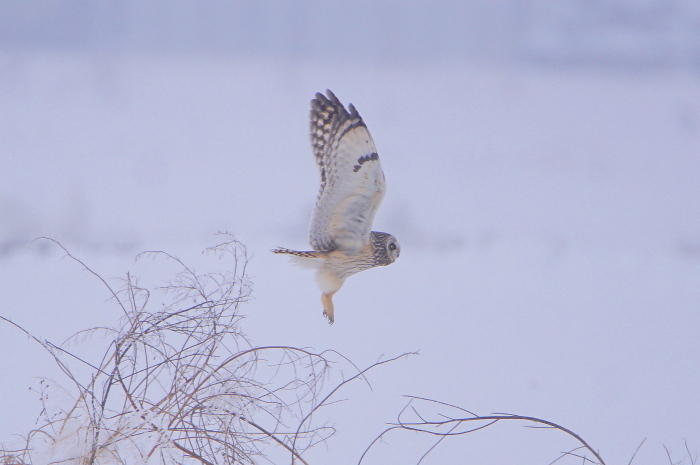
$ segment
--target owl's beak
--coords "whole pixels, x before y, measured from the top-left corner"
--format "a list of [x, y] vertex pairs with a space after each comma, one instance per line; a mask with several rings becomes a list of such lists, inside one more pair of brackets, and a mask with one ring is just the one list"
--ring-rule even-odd
[[334, 321], [334, 306], [332, 300], [332, 296], [336, 293], [334, 292], [330, 293], [326, 293], [322, 294], [321, 300], [323, 305], [324, 310], [323, 314], [328, 320], [329, 324], [333, 325]]

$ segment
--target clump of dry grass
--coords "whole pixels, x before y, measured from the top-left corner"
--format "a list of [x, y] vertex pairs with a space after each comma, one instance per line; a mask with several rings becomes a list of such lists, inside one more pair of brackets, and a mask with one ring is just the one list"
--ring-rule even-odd
[[[232, 464], [251, 463], [285, 453], [293, 462], [306, 463], [302, 457], [305, 450], [329, 438], [335, 432], [331, 426], [315, 426], [313, 416], [343, 384], [363, 376], [361, 371], [339, 384], [326, 389], [333, 358], [343, 359], [333, 352], [315, 353], [305, 349], [281, 346], [253, 347], [241, 331], [239, 306], [250, 297], [250, 285], [246, 273], [248, 259], [244, 246], [228, 235], [226, 241], [205, 252], [225, 261], [226, 271], [199, 273], [174, 256], [163, 252], [146, 252], [137, 258], [163, 259], [176, 265], [178, 270], [172, 280], [156, 288], [141, 287], [137, 279], [128, 274], [117, 290], [55, 240], [49, 239], [104, 284], [122, 313], [121, 322], [116, 328], [94, 328], [78, 333], [75, 339], [99, 332], [109, 343], [97, 364], [46, 341], [34, 340], [50, 352], [72, 384], [64, 392], [70, 400], [57, 407], [45, 403], [38, 427], [26, 437], [25, 446], [19, 450], [0, 452], [0, 463], [6, 465], [60, 463], [82, 465], [105, 464]], [[76, 363], [88, 368], [89, 376], [78, 376], [71, 366]], [[42, 381], [42, 399], [46, 398], [44, 391], [56, 387]]]
[[[14, 451], [0, 448], [0, 465], [113, 465], [196, 465], [254, 464], [260, 461], [308, 464], [302, 455], [312, 447], [329, 439], [336, 429], [318, 421], [318, 410], [334, 402], [334, 396], [347, 384], [363, 378], [367, 371], [407, 355], [381, 360], [360, 371], [340, 354], [285, 346], [253, 347], [241, 330], [240, 306], [250, 298], [251, 286], [246, 273], [248, 258], [245, 247], [228, 234], [222, 243], [204, 252], [224, 264], [224, 271], [200, 273], [172, 255], [162, 252], [145, 252], [136, 259], [162, 260], [176, 267], [172, 279], [159, 286], [143, 286], [128, 273], [116, 289], [58, 242], [47, 238], [104, 285], [122, 316], [114, 327], [93, 328], [79, 332], [69, 342], [92, 337], [104, 342], [103, 351], [83, 356], [38, 338], [4, 317], [0, 319], [17, 327], [50, 353], [69, 381], [63, 385], [42, 380], [38, 392], [43, 406], [37, 426]], [[400, 431], [436, 438], [419, 459], [418, 464], [446, 439], [470, 434], [502, 422], [525, 422], [525, 426], [559, 431], [575, 441], [575, 447], [559, 455], [552, 463], [565, 459], [584, 463], [605, 465], [601, 455], [580, 436], [559, 424], [539, 418], [501, 413], [478, 415], [457, 406], [422, 397], [408, 396], [408, 404], [359, 457], [359, 465], [391, 432]], [[354, 372], [348, 377], [334, 378], [331, 374], [338, 362], [346, 363]], [[692, 464], [696, 463], [686, 445]]]

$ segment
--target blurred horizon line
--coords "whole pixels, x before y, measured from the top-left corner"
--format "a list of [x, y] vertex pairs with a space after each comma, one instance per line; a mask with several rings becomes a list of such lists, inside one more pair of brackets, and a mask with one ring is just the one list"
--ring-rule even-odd
[[343, 0], [193, 2], [189, 0], [125, 0], [121, 1], [61, 0], [48, 3], [35, 0], [8, 0], [0, 3], [0, 51], [90, 51], [192, 54], [219, 54], [236, 56], [307, 60], [343, 60], [404, 63], [488, 59], [567, 65], [618, 67], [700, 67], [700, 6], [691, 0], [609, 0], [605, 2], [584, 2], [580, 0], [495, 0], [491, 2], [440, 2], [417, 1], [403, 4], [388, 0], [350, 2]]

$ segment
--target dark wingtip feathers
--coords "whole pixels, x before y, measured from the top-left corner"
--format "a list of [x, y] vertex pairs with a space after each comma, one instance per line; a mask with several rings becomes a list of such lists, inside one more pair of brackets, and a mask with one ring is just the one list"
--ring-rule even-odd
[[312, 113], [323, 110], [327, 106], [333, 107], [336, 112], [344, 118], [353, 117], [359, 117], [358, 112], [352, 104], [349, 104], [347, 110], [334, 93], [330, 89], [326, 89], [326, 97], [321, 93], [316, 93], [315, 98], [311, 101]]
[[343, 106], [333, 92], [327, 89], [326, 92], [327, 96], [326, 96], [319, 92], [315, 93], [315, 97], [312, 101], [312, 106], [317, 107], [321, 107], [327, 105], [338, 106], [342, 108]]
[[315, 95], [315, 98], [311, 100], [312, 105], [319, 106], [323, 104], [328, 102], [328, 99], [322, 94], [317, 92]]
[[342, 105], [339, 100], [336, 96], [330, 89], [326, 89], [326, 94], [328, 98], [328, 100], [337, 105], [342, 106]]

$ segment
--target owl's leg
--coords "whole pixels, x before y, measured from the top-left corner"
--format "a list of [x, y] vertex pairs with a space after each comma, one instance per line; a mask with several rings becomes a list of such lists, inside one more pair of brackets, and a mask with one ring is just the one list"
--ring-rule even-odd
[[340, 278], [335, 270], [326, 267], [328, 260], [321, 269], [319, 269], [317, 273], [317, 279], [322, 291], [322, 295], [321, 299], [324, 310], [323, 314], [328, 320], [330, 325], [334, 323], [334, 306], [332, 300], [333, 295], [341, 288], [344, 282], [345, 278]]
[[334, 321], [334, 306], [332, 301], [332, 297], [336, 292], [332, 292], [330, 293], [323, 293], [321, 299], [324, 309], [323, 314], [328, 320], [329, 324], [333, 325]]

